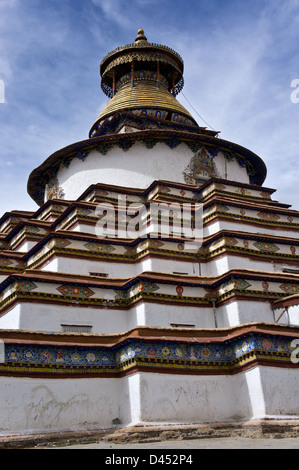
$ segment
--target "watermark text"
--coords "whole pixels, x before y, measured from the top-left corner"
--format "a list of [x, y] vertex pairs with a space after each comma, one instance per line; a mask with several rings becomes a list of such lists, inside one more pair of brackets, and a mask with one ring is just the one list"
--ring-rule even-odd
[[3, 103], [1, 104], [5, 103], [5, 86], [4, 81], [0, 79], [0, 104]]
[[185, 239], [189, 244], [196, 243], [197, 247], [202, 244], [203, 232], [203, 205], [199, 203], [179, 203], [153, 202], [146, 204], [138, 202], [131, 202], [127, 201], [126, 197], [119, 197], [117, 205], [106, 203], [101, 203], [97, 205], [95, 212], [97, 219], [95, 230], [96, 234], [99, 239], [110, 238], [131, 239], [130, 240], [142, 238], [164, 238], [168, 239], [169, 237]]
[[290, 98], [292, 103], [297, 104], [295, 103], [299, 103], [299, 79], [293, 79], [290, 84], [291, 88], [295, 88], [294, 89], [291, 93]]
[[291, 354], [291, 362], [296, 364], [299, 363], [299, 339], [296, 339], [291, 342], [291, 348], [294, 348]]

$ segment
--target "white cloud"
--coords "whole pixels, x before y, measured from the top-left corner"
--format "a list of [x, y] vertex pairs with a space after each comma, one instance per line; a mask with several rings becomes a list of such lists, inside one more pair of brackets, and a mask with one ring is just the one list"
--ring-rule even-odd
[[100, 7], [104, 15], [105, 19], [109, 21], [113, 21], [117, 25], [122, 28], [130, 28], [132, 23], [130, 18], [124, 14], [124, 8], [127, 9], [129, 3], [125, 4], [122, 0], [92, 0], [93, 4], [98, 7]]

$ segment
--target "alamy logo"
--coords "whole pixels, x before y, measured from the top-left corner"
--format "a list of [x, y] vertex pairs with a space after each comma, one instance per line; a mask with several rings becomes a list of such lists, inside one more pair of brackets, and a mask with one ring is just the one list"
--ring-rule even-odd
[[291, 342], [291, 348], [294, 348], [291, 354], [291, 362], [296, 364], [299, 363], [299, 339], [296, 339]]
[[0, 79], [0, 103], [5, 103], [5, 86], [4, 81]]
[[140, 202], [129, 203], [126, 197], [119, 196], [117, 205], [106, 203], [101, 203], [97, 205], [95, 214], [98, 219], [95, 230], [97, 237], [101, 239], [106, 238], [136, 239], [141, 238], [167, 238], [172, 237], [185, 239], [188, 244], [195, 244], [197, 249], [201, 247], [203, 235], [203, 205], [198, 203], [176, 203], [152, 202], [148, 204], [144, 204]]
[[293, 79], [291, 83], [291, 88], [295, 88], [292, 92], [290, 96], [291, 102], [295, 104], [298, 103], [299, 103], [299, 79]]

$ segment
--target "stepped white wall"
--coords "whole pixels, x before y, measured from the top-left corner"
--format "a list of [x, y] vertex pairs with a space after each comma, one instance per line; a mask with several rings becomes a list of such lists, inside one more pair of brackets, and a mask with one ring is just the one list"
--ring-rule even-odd
[[283, 260], [266, 260], [262, 258], [258, 259], [250, 259], [249, 257], [233, 255], [224, 255], [208, 262], [196, 262], [150, 257], [135, 263], [125, 263], [113, 261], [79, 259], [63, 257], [58, 255], [41, 268], [41, 271], [47, 271], [61, 273], [88, 275], [91, 273], [99, 273], [108, 274], [108, 278], [128, 278], [133, 277], [145, 272], [155, 272], [173, 274], [173, 273], [194, 276], [218, 276], [234, 269], [249, 269], [273, 272], [282, 272], [283, 269], [294, 269], [294, 265]]
[[143, 302], [127, 310], [115, 309], [96, 308], [80, 306], [76, 306], [74, 301], [68, 306], [45, 304], [32, 304], [20, 302], [0, 318], [0, 328], [5, 329], [10, 329], [33, 330], [47, 332], [62, 332], [62, 325], [83, 325], [92, 327], [91, 333], [110, 334], [122, 333], [139, 326], [169, 327], [173, 324], [184, 324], [200, 328], [215, 328], [214, 316], [212, 308], [200, 308], [197, 306], [187, 306], [160, 304]]

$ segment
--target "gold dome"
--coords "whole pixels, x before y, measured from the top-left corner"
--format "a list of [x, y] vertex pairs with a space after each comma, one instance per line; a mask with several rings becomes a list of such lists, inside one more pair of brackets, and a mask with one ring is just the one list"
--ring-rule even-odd
[[161, 85], [158, 87], [156, 82], [147, 80], [140, 81], [136, 81], [133, 88], [131, 87], [131, 83], [129, 82], [123, 85], [115, 96], [110, 100], [96, 121], [99, 122], [111, 115], [121, 111], [145, 110], [150, 109], [165, 110], [172, 115], [177, 114], [195, 123], [195, 121], [189, 113], [176, 99], [167, 89], [165, 86]]
[[100, 68], [102, 80], [101, 85], [104, 92], [111, 99], [93, 125], [90, 131], [90, 137], [97, 135], [102, 122], [107, 118], [119, 112], [130, 112], [146, 114], [167, 121], [177, 122], [193, 126], [198, 126], [193, 117], [175, 98], [183, 87], [183, 61], [179, 54], [167, 46], [148, 42], [143, 29], [140, 28], [134, 43], [119, 47], [111, 51], [103, 58]]

